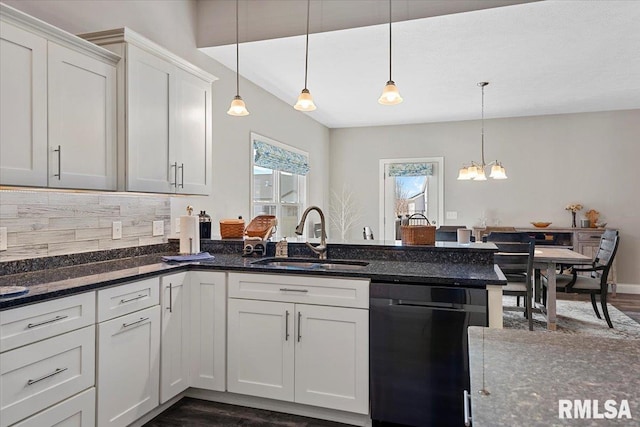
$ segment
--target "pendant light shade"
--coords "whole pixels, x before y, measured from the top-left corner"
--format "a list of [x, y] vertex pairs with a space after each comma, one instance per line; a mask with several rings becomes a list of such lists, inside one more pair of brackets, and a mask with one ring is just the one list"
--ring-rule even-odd
[[236, 95], [232, 101], [229, 109], [226, 113], [232, 116], [246, 116], [250, 114], [246, 108], [246, 106], [239, 93], [239, 27], [238, 0], [236, 0], [236, 90], [237, 88]]
[[389, 78], [378, 101], [381, 105], [395, 105], [400, 103], [404, 100], [400, 95], [395, 83], [392, 79], [392, 30], [391, 26], [392, 20], [391, 0], [389, 0]]
[[496, 160], [489, 163], [485, 163], [484, 150], [484, 88], [490, 83], [486, 82], [479, 82], [478, 85], [482, 90], [482, 112], [481, 151], [481, 162], [470, 161], [470, 166], [463, 166], [459, 171], [458, 180], [463, 180], [486, 181], [487, 179], [484, 169], [491, 165], [491, 171], [489, 177], [493, 179], [507, 179], [506, 171], [502, 164]]
[[296, 110], [306, 112], [314, 111], [316, 108], [311, 94], [307, 87], [308, 63], [309, 30], [310, 8], [310, 0], [308, 0], [307, 5], [307, 16], [306, 37], [305, 60], [305, 77], [304, 88], [301, 92], [294, 107]]

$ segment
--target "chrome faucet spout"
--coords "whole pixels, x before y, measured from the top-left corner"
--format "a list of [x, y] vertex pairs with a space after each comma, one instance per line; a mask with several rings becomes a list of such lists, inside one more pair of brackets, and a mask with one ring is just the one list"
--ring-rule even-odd
[[309, 206], [303, 213], [300, 221], [295, 230], [296, 235], [302, 235], [306, 219], [310, 211], [314, 210], [317, 211], [320, 217], [321, 225], [321, 240], [319, 246], [314, 246], [307, 242], [306, 244], [314, 253], [318, 254], [320, 259], [326, 259], [327, 246], [326, 243], [327, 236], [326, 235], [326, 228], [325, 217], [323, 211], [319, 207], [315, 206]]

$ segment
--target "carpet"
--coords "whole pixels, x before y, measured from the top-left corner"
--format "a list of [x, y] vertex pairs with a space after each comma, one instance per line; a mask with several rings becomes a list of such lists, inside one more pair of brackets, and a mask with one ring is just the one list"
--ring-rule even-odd
[[[609, 328], [605, 320], [597, 318], [590, 301], [579, 301], [557, 300], [557, 332], [570, 334], [594, 336], [606, 338], [633, 339], [640, 339], [640, 324], [610, 304], [607, 305], [610, 317], [614, 328]], [[520, 311], [503, 311], [504, 328], [528, 330], [528, 322]], [[546, 331], [546, 321], [541, 314], [533, 313], [533, 331]], [[503, 306], [516, 306], [516, 298], [509, 296], [503, 296]], [[600, 304], [598, 302], [598, 307], [602, 316]]]

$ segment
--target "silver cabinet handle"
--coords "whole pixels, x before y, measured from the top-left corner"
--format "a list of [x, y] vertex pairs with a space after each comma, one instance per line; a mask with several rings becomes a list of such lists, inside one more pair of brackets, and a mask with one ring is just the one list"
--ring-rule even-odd
[[170, 281], [169, 288], [169, 307], [167, 307], [167, 308], [171, 314], [172, 312], [172, 284]]
[[177, 162], [172, 163], [174, 164], [170, 164], [170, 168], [173, 168], [174, 172], [174, 181], [169, 183], [172, 186], [176, 186], [177, 188], [177, 171], [178, 167], [177, 166]]
[[289, 316], [290, 314], [288, 310], [286, 311], [285, 326], [285, 341], [288, 341], [289, 335]]
[[55, 322], [63, 319], [68, 318], [68, 315], [63, 315], [65, 316], [56, 316], [55, 318], [37, 323], [29, 323], [27, 326], [27, 328], [32, 328], [46, 324]]
[[468, 427], [471, 426], [472, 416], [471, 418], [470, 411], [470, 403], [471, 397], [468, 391], [464, 390], [463, 398], [464, 410], [464, 425]]
[[149, 320], [149, 317], [143, 317], [145, 318], [141, 318], [138, 320], [133, 322], [127, 323], [123, 323], [122, 327], [125, 328], [133, 325], [138, 324], [147, 320]]
[[147, 295], [146, 294], [142, 294], [132, 298], [126, 299], [122, 299], [120, 300], [120, 304], [122, 304], [133, 301], [143, 298], [147, 297]]
[[180, 187], [183, 188], [184, 188], [184, 163], [183, 163], [177, 168], [181, 169], [181, 180]]
[[53, 176], [58, 178], [58, 180], [61, 180], [61, 147], [62, 146], [58, 145], [58, 148], [53, 150], [53, 151], [58, 153], [58, 173], [53, 175]]
[[301, 338], [301, 312], [298, 312], [298, 328], [297, 341], [300, 342]]
[[283, 288], [278, 289], [283, 292], [298, 292], [305, 293], [310, 292], [306, 289], [299, 289]]
[[53, 372], [45, 375], [41, 377], [34, 380], [29, 379], [27, 382], [28, 387], [29, 386], [58, 374], [68, 370], [68, 368], [58, 368]]

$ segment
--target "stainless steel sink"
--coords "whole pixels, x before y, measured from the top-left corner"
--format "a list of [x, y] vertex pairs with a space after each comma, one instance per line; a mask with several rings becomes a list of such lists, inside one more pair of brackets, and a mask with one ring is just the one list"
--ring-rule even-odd
[[318, 259], [300, 258], [266, 258], [251, 262], [254, 265], [267, 265], [275, 267], [304, 269], [315, 270], [359, 270], [370, 264], [366, 261], [344, 260]]

